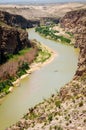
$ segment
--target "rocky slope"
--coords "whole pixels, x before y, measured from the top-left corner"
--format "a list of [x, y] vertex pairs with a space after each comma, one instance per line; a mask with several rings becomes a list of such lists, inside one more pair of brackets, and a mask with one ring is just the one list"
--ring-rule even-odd
[[[46, 100], [46, 99], [41, 103], [37, 105], [33, 108], [29, 109], [27, 114], [17, 123], [11, 127], [6, 130], [23, 130], [21, 129], [28, 130], [86, 130], [86, 39], [85, 35], [86, 29], [86, 10], [80, 10], [78, 11], [70, 12], [65, 15], [62, 19], [61, 21], [61, 25], [67, 30], [69, 31], [71, 30], [75, 35], [75, 39], [76, 41], [75, 46], [77, 46], [80, 48], [80, 52], [79, 59], [78, 68], [75, 76], [73, 80], [62, 88], [59, 93], [56, 94], [51, 96], [51, 98], [50, 98]], [[78, 21], [78, 25], [77, 23]]]
[[81, 76], [85, 71], [86, 73], [86, 9], [82, 9], [84, 10], [80, 10], [69, 12], [61, 19], [61, 24], [64, 29], [65, 27], [65, 30], [69, 31], [73, 33], [74, 33], [76, 42], [75, 43], [75, 47], [79, 47], [80, 49], [79, 61], [78, 65], [78, 69], [76, 73], [77, 76]]

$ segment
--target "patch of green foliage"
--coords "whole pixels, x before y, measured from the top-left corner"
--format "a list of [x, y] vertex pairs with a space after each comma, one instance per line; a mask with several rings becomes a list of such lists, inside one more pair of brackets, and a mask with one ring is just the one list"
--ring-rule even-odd
[[49, 122], [52, 121], [53, 118], [51, 114], [47, 116], [49, 117], [48, 118]]
[[70, 32], [65, 32], [68, 34], [72, 37], [73, 37], [73, 34]]
[[29, 64], [27, 62], [23, 62], [21, 66], [19, 67], [17, 72], [17, 76], [20, 77], [25, 74], [26, 74], [26, 70], [29, 69], [30, 69]]
[[30, 116], [29, 119], [33, 120], [39, 116], [37, 115], [33, 112], [31, 114], [30, 112]]
[[21, 56], [24, 55], [24, 54], [29, 52], [31, 49], [32, 48], [26, 48], [21, 50], [16, 54], [9, 54], [7, 55], [7, 59], [11, 60], [18, 59], [20, 55]]
[[12, 87], [12, 81], [8, 79], [8, 80], [1, 82], [0, 83], [0, 92], [5, 92], [6, 94], [9, 93], [9, 89], [11, 85]]
[[50, 59], [48, 58], [52, 55], [45, 49], [45, 51], [43, 48], [43, 51], [40, 47], [38, 50], [38, 55], [36, 59], [35, 60], [38, 64], [38, 62], [42, 62], [42, 63], [46, 61], [48, 59]]
[[[5, 81], [1, 82], [0, 83], [0, 93], [2, 92], [6, 92], [4, 93], [7, 94], [9, 93], [9, 88], [14, 85], [11, 83], [17, 78], [15, 77], [9, 77], [9, 79]], [[17, 72], [17, 76], [20, 77], [25, 74], [26, 74], [26, 70], [29, 69], [30, 69], [30, 68], [27, 62], [23, 62], [21, 66], [19, 68]]]
[[72, 42], [71, 41], [71, 40], [63, 36], [57, 35], [54, 33], [59, 33], [59, 31], [54, 30], [48, 26], [43, 26], [41, 27], [37, 27], [35, 30], [35, 31], [41, 33], [39, 34], [43, 34], [46, 38], [46, 36], [50, 36], [51, 38], [51, 39], [55, 40], [59, 40], [60, 38], [61, 42], [68, 43]]
[[55, 102], [56, 107], [59, 107], [60, 109], [61, 105], [61, 101], [59, 100]]

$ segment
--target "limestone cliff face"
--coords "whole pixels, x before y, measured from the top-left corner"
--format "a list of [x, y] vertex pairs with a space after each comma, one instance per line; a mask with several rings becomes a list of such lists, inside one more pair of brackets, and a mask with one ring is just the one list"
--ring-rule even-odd
[[65, 28], [65, 30], [70, 31], [68, 32], [72, 31], [70, 32], [74, 33], [75, 38], [76, 42], [75, 43], [75, 47], [79, 47], [80, 48], [80, 52], [78, 65], [78, 69], [76, 73], [77, 76], [81, 76], [85, 71], [86, 73], [86, 9], [84, 9], [82, 10], [72, 11], [67, 13], [61, 20], [61, 26]]

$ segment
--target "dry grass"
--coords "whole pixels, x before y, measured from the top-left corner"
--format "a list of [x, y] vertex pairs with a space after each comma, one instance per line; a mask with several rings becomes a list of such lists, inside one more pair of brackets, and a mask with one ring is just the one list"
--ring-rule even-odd
[[13, 77], [16, 76], [16, 72], [18, 71], [19, 65], [20, 67], [22, 63], [25, 62], [29, 63], [30, 64], [34, 59], [37, 53], [37, 49], [35, 48], [33, 49], [30, 50], [30, 51], [23, 55], [19, 56], [18, 55], [16, 59], [15, 57], [4, 64], [0, 66], [0, 81], [2, 81], [8, 79], [9, 77]]

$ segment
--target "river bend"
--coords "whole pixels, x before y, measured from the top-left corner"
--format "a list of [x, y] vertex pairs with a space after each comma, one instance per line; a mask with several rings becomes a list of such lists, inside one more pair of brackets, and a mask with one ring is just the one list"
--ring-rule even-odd
[[0, 106], [0, 130], [4, 130], [7, 127], [18, 121], [22, 116], [27, 112], [28, 108], [32, 107], [37, 104], [43, 100], [43, 98], [47, 98], [53, 93], [54, 93], [67, 83], [72, 80], [73, 77], [77, 68], [78, 57], [78, 53], [76, 49], [74, 49], [74, 47], [58, 43], [54, 41], [50, 40], [44, 38], [34, 31], [34, 29], [29, 29], [31, 30], [28, 30], [30, 39], [36, 39], [40, 42], [46, 45], [50, 48], [54, 50], [58, 54], [52, 62], [46, 65], [38, 70], [34, 71], [31, 75], [22, 80], [20, 84], [20, 87], [15, 87], [13, 92], [8, 95], [4, 98], [4, 100]]

